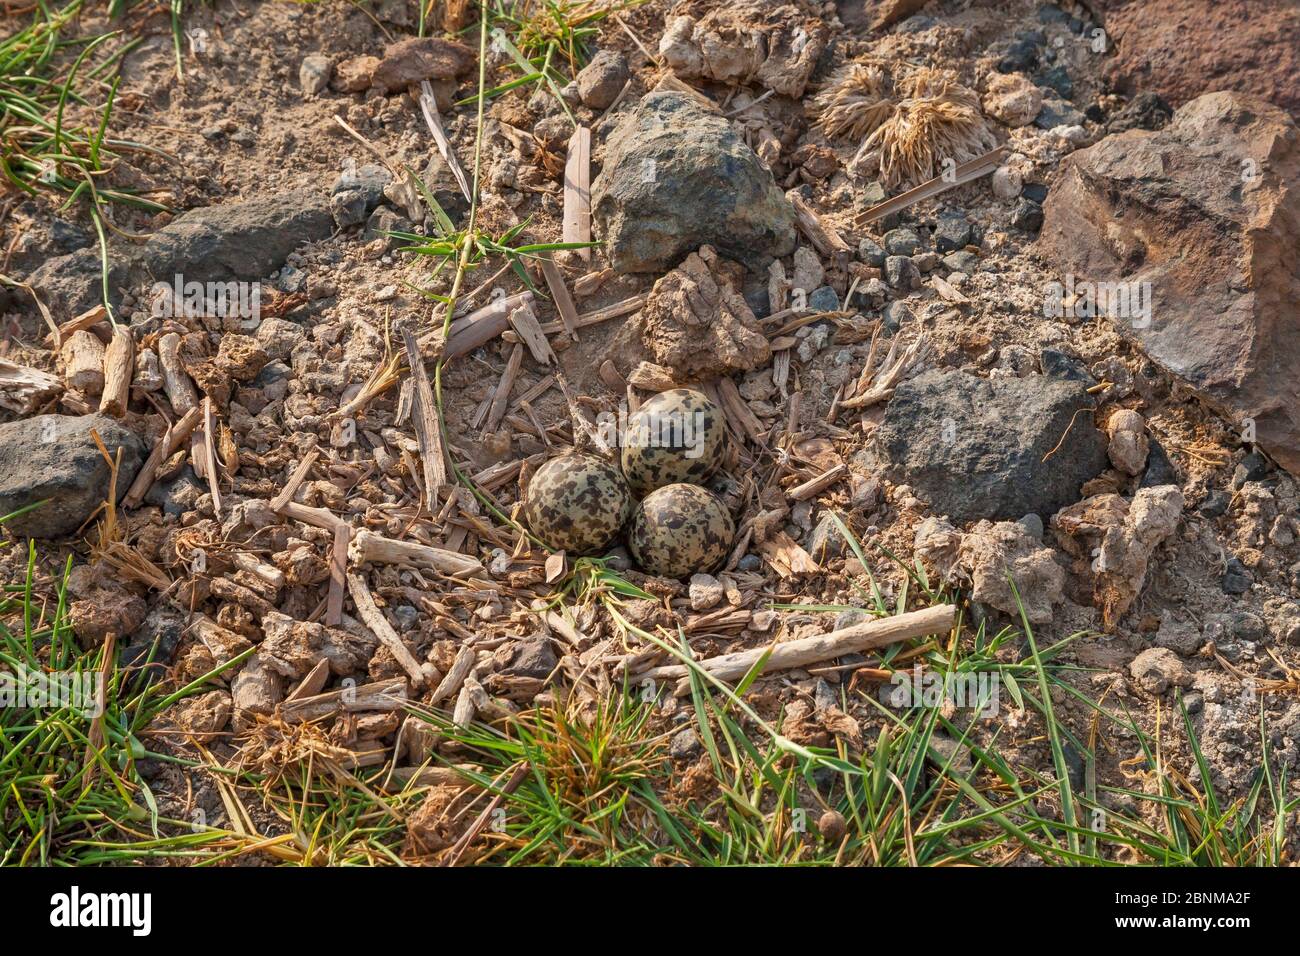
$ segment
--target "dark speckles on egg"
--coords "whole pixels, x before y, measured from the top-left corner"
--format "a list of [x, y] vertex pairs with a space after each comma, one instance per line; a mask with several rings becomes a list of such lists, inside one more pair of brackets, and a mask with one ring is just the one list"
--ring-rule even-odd
[[623, 471], [633, 492], [641, 496], [671, 483], [702, 483], [719, 467], [725, 448], [725, 418], [717, 405], [701, 392], [683, 387], [662, 392], [649, 399], [628, 419], [621, 455]]
[[734, 523], [725, 505], [715, 494], [697, 485], [676, 482], [653, 491], [634, 509], [628, 537], [629, 548], [641, 567], [649, 573], [682, 579], [690, 574], [714, 570], [727, 557], [734, 535]]
[[631, 494], [616, 464], [588, 454], [576, 452], [549, 460], [538, 469], [529, 482], [524, 498], [524, 515], [530, 530], [550, 546], [577, 555], [597, 552], [609, 545], [626, 521], [631, 509]]

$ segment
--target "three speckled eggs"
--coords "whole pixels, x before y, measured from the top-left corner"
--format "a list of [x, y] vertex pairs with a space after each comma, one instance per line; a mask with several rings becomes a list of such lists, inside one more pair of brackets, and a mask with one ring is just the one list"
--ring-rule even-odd
[[697, 390], [676, 388], [652, 396], [628, 419], [621, 444], [621, 467], [593, 455], [575, 452], [549, 460], [531, 478], [524, 499], [524, 515], [532, 532], [552, 547], [575, 554], [596, 553], [610, 545], [622, 527], [627, 526], [627, 543], [634, 558], [646, 572], [678, 578], [715, 569], [727, 556], [734, 534], [734, 521], [720, 497], [700, 485], [718, 469], [726, 449], [725, 418], [717, 405]]

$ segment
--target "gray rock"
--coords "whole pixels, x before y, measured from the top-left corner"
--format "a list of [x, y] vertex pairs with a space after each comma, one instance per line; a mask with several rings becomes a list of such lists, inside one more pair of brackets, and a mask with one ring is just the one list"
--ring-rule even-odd
[[1060, 126], [1082, 126], [1085, 120], [1083, 114], [1078, 110], [1059, 98], [1054, 96], [1044, 97], [1042, 108], [1034, 120], [1034, 125], [1043, 130], [1050, 130]]
[[388, 206], [382, 205], [375, 209], [367, 221], [364, 233], [364, 239], [368, 242], [378, 239], [384, 239], [390, 249], [399, 241], [391, 237], [388, 233], [401, 232], [411, 232], [413, 228], [410, 222]]
[[809, 308], [815, 311], [824, 311], [829, 312], [838, 311], [840, 307], [839, 297], [833, 288], [829, 286], [822, 286], [812, 291], [807, 302]]
[[694, 729], [688, 727], [675, 734], [669, 744], [669, 755], [674, 759], [687, 759], [696, 755], [701, 750], [701, 744]]
[[705, 243], [756, 271], [765, 269], [772, 259], [793, 253], [796, 241], [794, 212], [770, 173], [729, 122], [699, 105], [687, 94], [657, 91], [644, 97], [607, 139], [603, 169], [592, 188], [592, 208], [598, 234], [605, 240], [610, 261], [618, 272], [662, 272]]
[[394, 180], [391, 172], [384, 167], [376, 164], [366, 164], [358, 168], [349, 169], [340, 174], [331, 187], [331, 194], [337, 194], [349, 191], [361, 191], [370, 210], [384, 200], [384, 189]]
[[1192, 682], [1192, 676], [1172, 650], [1162, 647], [1155, 647], [1142, 651], [1129, 665], [1130, 674], [1137, 685], [1146, 692], [1157, 696], [1164, 693], [1171, 686], [1188, 687]]
[[951, 272], [957, 272], [967, 274], [973, 274], [978, 264], [978, 255], [965, 250], [959, 250], [943, 257], [941, 261], [944, 267]]
[[1058, 65], [1034, 77], [1036, 85], [1052, 90], [1063, 100], [1071, 100], [1073, 93], [1073, 81], [1065, 67]]
[[818, 561], [843, 556], [849, 545], [830, 514], [824, 514], [813, 529], [805, 548], [814, 559]]
[[1236, 556], [1228, 559], [1226, 571], [1221, 582], [1222, 589], [1226, 594], [1237, 595], [1246, 593], [1252, 588], [1253, 578], [1249, 569]]
[[898, 332], [904, 322], [909, 322], [915, 317], [910, 307], [905, 301], [895, 300], [886, 305], [881, 314], [886, 328], [891, 332]]
[[330, 58], [319, 54], [313, 54], [304, 57], [300, 65], [299, 76], [300, 87], [303, 93], [309, 95], [316, 95], [322, 92], [328, 85], [333, 69], [333, 64]]
[[1224, 490], [1215, 489], [1210, 491], [1199, 508], [1200, 513], [1207, 518], [1218, 518], [1227, 512], [1231, 502], [1231, 498]]
[[[67, 254], [48, 259], [29, 276], [28, 281], [37, 291], [54, 314], [78, 315], [101, 302], [101, 261], [98, 248], [89, 246]], [[115, 245], [110, 255], [108, 281], [109, 290], [115, 290], [128, 284], [129, 260], [121, 257], [120, 252], [135, 253], [134, 248]], [[113, 292], [112, 299], [115, 306], [120, 300], [120, 296]]]
[[1193, 623], [1180, 621], [1166, 611], [1162, 613], [1160, 627], [1155, 636], [1154, 642], [1157, 646], [1167, 648], [1183, 656], [1192, 656], [1198, 651], [1204, 639], [1199, 628]]
[[940, 216], [933, 235], [934, 245], [937, 252], [946, 253], [962, 249], [971, 242], [971, 225], [965, 217], [955, 214]]
[[961, 523], [978, 519], [1014, 520], [1030, 512], [1045, 517], [1079, 500], [1081, 486], [1107, 467], [1106, 438], [1093, 424], [1089, 411], [1094, 403], [1082, 383], [1039, 376], [989, 380], [956, 371], [929, 371], [898, 386], [877, 433], [879, 446], [889, 462], [893, 480], [909, 484], [931, 503], [933, 511]]
[[900, 255], [891, 255], [886, 258], [885, 265], [885, 277], [890, 286], [906, 291], [919, 287], [921, 279], [919, 270], [915, 262], [910, 258]]
[[422, 174], [423, 181], [441, 208], [454, 223], [459, 223], [469, 212], [469, 203], [459, 186], [451, 169], [439, 153], [434, 149]]
[[1011, 216], [1011, 222], [1014, 227], [1032, 233], [1038, 232], [1042, 227], [1044, 220], [1044, 213], [1042, 207], [1037, 203], [1022, 197], [1013, 208]]
[[70, 252], [87, 247], [94, 241], [91, 234], [76, 224], [60, 218], [55, 218], [50, 222], [51, 239], [55, 246], [65, 252]]
[[557, 658], [549, 640], [540, 637], [518, 641], [515, 655], [509, 666], [499, 673], [509, 676], [528, 677], [539, 679], [545, 679], [553, 672], [557, 664]]
[[1178, 471], [1160, 442], [1153, 437], [1149, 441], [1149, 448], [1146, 468], [1139, 486], [1141, 488], [1157, 487], [1162, 485], [1175, 484], [1181, 485], [1182, 479]]
[[864, 237], [859, 244], [858, 255], [859, 259], [867, 264], [878, 268], [884, 265], [886, 257], [886, 252], [879, 244], [869, 237]]
[[872, 616], [869, 611], [863, 608], [852, 607], [838, 612], [834, 620], [833, 630], [838, 630], [872, 620]]
[[162, 278], [181, 272], [187, 281], [258, 280], [279, 269], [289, 254], [303, 244], [327, 238], [334, 230], [327, 197], [316, 189], [300, 189], [276, 193], [250, 201], [203, 207], [186, 212], [158, 231], [145, 244], [142, 258], [135, 264], [151, 276]]
[[347, 228], [365, 222], [369, 211], [365, 194], [360, 190], [346, 190], [331, 194], [329, 202], [331, 215], [336, 225], [340, 228]]
[[1267, 475], [1269, 468], [1268, 460], [1256, 450], [1246, 454], [1235, 469], [1232, 481], [1233, 490], [1239, 490], [1248, 482], [1254, 482], [1262, 480]]
[[1092, 387], [1098, 383], [1081, 360], [1057, 349], [1048, 349], [1041, 351], [1040, 360], [1043, 374], [1050, 377], [1081, 382], [1087, 387]]
[[725, 587], [712, 574], [698, 573], [690, 577], [688, 594], [693, 610], [700, 612], [710, 610], [722, 601], [725, 595]]
[[100, 414], [81, 416], [43, 415], [0, 425], [0, 516], [43, 500], [47, 503], [6, 522], [4, 527], [19, 537], [52, 538], [74, 533], [108, 496], [110, 470], [89, 432], [95, 429], [111, 455], [121, 448], [122, 458], [116, 487], [119, 500], [125, 493], [144, 460], [144, 445], [137, 436], [114, 418]]
[[165, 514], [169, 516], [178, 517], [187, 511], [194, 509], [199, 497], [208, 490], [199, 482], [192, 469], [187, 465], [182, 472], [175, 480], [168, 482], [156, 482], [145, 495], [144, 502], [162, 508]]
[[1043, 539], [1045, 529], [1042, 518], [1036, 514], [1031, 513], [1023, 516], [1016, 522], [1023, 527], [1029, 536], [1041, 542]]
[[124, 668], [146, 666], [159, 677], [164, 676], [167, 664], [173, 659], [184, 632], [188, 616], [164, 601], [151, 610], [142, 624], [122, 650], [120, 666]]
[[576, 78], [578, 95], [584, 105], [594, 110], [606, 110], [619, 95], [630, 76], [627, 62], [622, 54], [611, 50], [601, 50], [578, 74]]
[[892, 256], [912, 256], [921, 248], [920, 238], [912, 228], [902, 227], [888, 231], [884, 237], [884, 246], [887, 253]]

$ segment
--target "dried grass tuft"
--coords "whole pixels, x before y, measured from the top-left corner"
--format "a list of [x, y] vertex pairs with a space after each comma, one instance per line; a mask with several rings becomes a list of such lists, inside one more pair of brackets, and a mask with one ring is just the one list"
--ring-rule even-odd
[[891, 73], [884, 61], [860, 60], [848, 64], [833, 77], [830, 85], [817, 96], [813, 108], [818, 115], [816, 126], [830, 139], [849, 137], [861, 140], [876, 130], [897, 107]]
[[850, 137], [863, 140], [860, 154], [874, 152], [878, 155], [881, 184], [891, 190], [913, 186], [940, 174], [945, 159], [958, 165], [997, 146], [992, 127], [983, 116], [976, 93], [963, 85], [952, 71], [897, 63], [889, 64], [874, 58], [856, 61], [843, 68], [815, 101], [818, 127], [830, 138]]

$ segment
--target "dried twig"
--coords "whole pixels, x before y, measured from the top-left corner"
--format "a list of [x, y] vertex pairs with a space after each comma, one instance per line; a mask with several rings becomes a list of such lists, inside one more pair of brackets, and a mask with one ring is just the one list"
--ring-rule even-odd
[[[953, 626], [956, 610], [954, 605], [945, 604], [857, 624], [821, 635], [771, 645], [770, 654], [763, 668], [764, 672], [796, 668], [927, 635], [947, 634]], [[720, 680], [735, 680], [746, 676], [770, 648], [757, 648], [713, 657], [697, 662], [699, 666]], [[685, 678], [690, 672], [686, 664], [675, 664], [654, 668], [635, 676], [637, 680]]]
[[424, 684], [424, 675], [418, 662], [378, 608], [365, 581], [359, 574], [347, 574], [347, 586], [361, 621], [371, 630], [382, 644], [389, 649], [394, 658], [410, 678], [414, 687], [418, 688]]
[[[591, 242], [590, 175], [591, 130], [580, 125], [570, 138], [564, 176], [564, 191], [562, 241], [566, 243]], [[578, 249], [579, 256], [585, 261], [590, 262], [591, 248]]]

